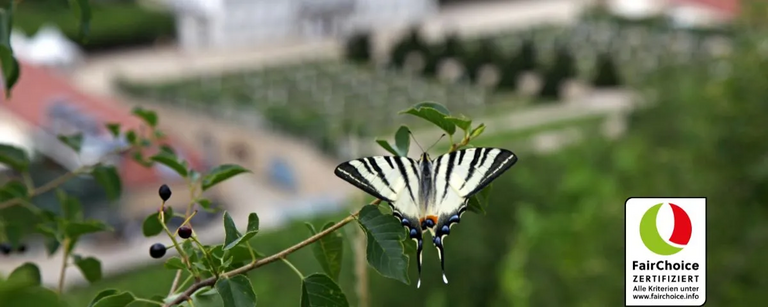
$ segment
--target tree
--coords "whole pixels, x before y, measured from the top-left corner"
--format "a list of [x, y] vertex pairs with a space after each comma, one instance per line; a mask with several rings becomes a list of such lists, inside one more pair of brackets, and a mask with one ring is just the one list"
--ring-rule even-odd
[[537, 58], [536, 49], [535, 45], [533, 41], [530, 37], [525, 37], [522, 42], [521, 46], [518, 52], [522, 60], [522, 65], [523, 63], [522, 69], [525, 71], [529, 71], [537, 69]]
[[407, 36], [403, 37], [393, 48], [390, 55], [390, 61], [393, 66], [397, 68], [402, 68], [406, 60], [406, 58], [412, 51], [420, 52], [424, 52], [427, 45], [420, 36], [419, 31], [417, 27], [412, 27]]
[[540, 89], [538, 96], [542, 101], [554, 101], [559, 100], [562, 96], [561, 91], [561, 87], [566, 78], [564, 74], [564, 70], [556, 64], [546, 70], [543, 80], [543, 84]]
[[369, 32], [357, 32], [350, 37], [347, 41], [345, 47], [345, 54], [348, 59], [354, 62], [360, 63], [364, 63], [370, 61], [371, 57], [371, 40]]
[[598, 59], [596, 63], [597, 67], [597, 72], [594, 78], [592, 83], [595, 87], [602, 88], [616, 87], [622, 85], [621, 79], [618, 73], [613, 60], [610, 54], [604, 52], [598, 55]]

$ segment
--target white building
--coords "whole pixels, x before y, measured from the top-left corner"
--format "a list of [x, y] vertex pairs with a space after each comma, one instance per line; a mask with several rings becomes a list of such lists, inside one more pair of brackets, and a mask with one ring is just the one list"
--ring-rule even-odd
[[278, 43], [291, 40], [336, 37], [346, 35], [357, 29], [364, 29], [402, 25], [418, 21], [437, 12], [439, 3], [435, 0], [243, 0], [167, 0], [177, 13], [178, 42], [184, 50], [195, 50], [213, 48], [251, 47], [266, 44]]

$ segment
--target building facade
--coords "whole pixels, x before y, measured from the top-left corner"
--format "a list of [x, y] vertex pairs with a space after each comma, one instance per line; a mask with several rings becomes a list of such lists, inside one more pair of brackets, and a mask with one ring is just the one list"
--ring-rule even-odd
[[357, 30], [387, 27], [412, 23], [438, 12], [438, 1], [433, 0], [234, 0], [168, 0], [176, 13], [179, 44], [185, 50], [251, 47], [267, 44], [272, 44], [295, 40], [320, 39], [344, 36]]

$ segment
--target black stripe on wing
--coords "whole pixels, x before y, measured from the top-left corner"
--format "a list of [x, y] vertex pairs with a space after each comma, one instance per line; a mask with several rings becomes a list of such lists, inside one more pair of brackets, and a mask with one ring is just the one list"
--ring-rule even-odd
[[[514, 153], [506, 149], [494, 148], [474, 148], [475, 150], [473, 158], [469, 165], [469, 171], [465, 179], [465, 184], [474, 176], [482, 176], [478, 184], [464, 196], [468, 198], [477, 193], [506, 171], [517, 162], [518, 158]], [[487, 171], [481, 174], [477, 172], [479, 167], [487, 165]], [[495, 154], [494, 160], [488, 160], [488, 155]], [[450, 154], [456, 154], [456, 152]]]
[[[392, 202], [392, 200], [383, 196], [363, 174], [354, 166], [350, 163], [357, 161], [362, 163], [367, 171], [370, 167], [366, 157], [361, 159], [353, 160], [342, 163], [337, 166], [334, 172], [338, 177], [346, 181], [369, 194], [377, 198], [388, 202]], [[381, 180], [385, 175], [381, 172], [375, 172], [371, 171], [371, 173], [376, 175]], [[386, 182], [384, 178], [383, 182]], [[387, 185], [388, 188], [392, 188]]]

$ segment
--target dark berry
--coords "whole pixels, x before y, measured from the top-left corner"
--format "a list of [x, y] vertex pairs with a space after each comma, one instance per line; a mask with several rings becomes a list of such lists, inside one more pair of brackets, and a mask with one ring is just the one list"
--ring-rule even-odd
[[159, 243], [155, 243], [157, 244], [153, 244], [150, 248], [150, 256], [153, 258], [158, 259], [163, 257], [166, 253], [166, 248], [163, 244]]
[[0, 252], [5, 255], [8, 255], [12, 250], [12, 246], [8, 243], [0, 243]]
[[179, 227], [177, 232], [180, 238], [187, 239], [192, 236], [192, 231], [191, 227], [190, 227], [186, 225]]
[[160, 198], [164, 201], [166, 201], [170, 198], [172, 193], [170, 188], [165, 184], [163, 184], [159, 189], [159, 194]]
[[20, 253], [24, 253], [26, 250], [26, 245], [24, 244], [19, 244], [17, 247], [17, 252]]

